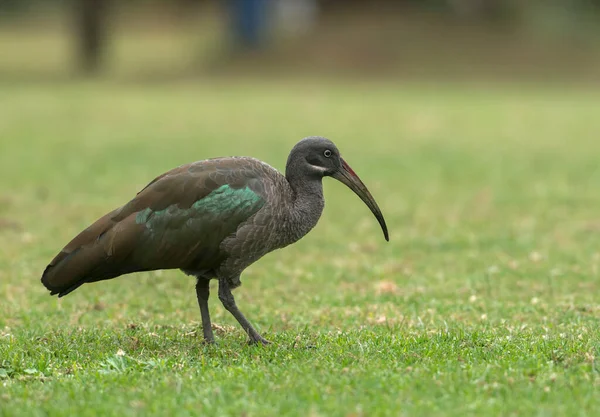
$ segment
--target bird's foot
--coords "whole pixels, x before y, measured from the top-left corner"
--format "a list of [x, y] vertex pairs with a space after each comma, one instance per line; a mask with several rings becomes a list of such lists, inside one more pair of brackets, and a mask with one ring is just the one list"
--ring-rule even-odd
[[215, 339], [213, 338], [205, 338], [200, 342], [204, 345], [214, 345], [215, 343]]
[[273, 343], [265, 339], [262, 336], [258, 335], [254, 335], [256, 336], [251, 337], [248, 344], [253, 345], [259, 344], [264, 345], [269, 345]]
[[203, 341], [202, 343], [206, 345], [210, 345], [215, 344], [215, 340], [214, 335], [212, 331], [212, 327], [206, 326], [203, 330]]

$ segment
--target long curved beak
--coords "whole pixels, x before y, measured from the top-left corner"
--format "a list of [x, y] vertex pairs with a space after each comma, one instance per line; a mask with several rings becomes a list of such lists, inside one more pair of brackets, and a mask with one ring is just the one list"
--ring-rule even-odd
[[367, 188], [358, 176], [346, 162], [341, 157], [342, 167], [331, 176], [347, 186], [356, 194], [360, 197], [363, 202], [367, 205], [378, 221], [382, 229], [386, 241], [389, 241], [389, 236], [385, 220], [375, 200]]

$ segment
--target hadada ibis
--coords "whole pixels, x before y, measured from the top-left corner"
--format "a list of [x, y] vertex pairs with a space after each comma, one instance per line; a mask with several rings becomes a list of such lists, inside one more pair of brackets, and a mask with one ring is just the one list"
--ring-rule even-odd
[[218, 297], [247, 333], [251, 343], [269, 343], [253, 327], [238, 308], [231, 291], [241, 285], [240, 276], [244, 269], [268, 253], [296, 242], [315, 226], [324, 208], [322, 178], [329, 176], [339, 180], [357, 194], [373, 213], [382, 228], [385, 239], [389, 240], [386, 224], [378, 205], [364, 184], [341, 156], [335, 144], [323, 137], [308, 137], [295, 144], [288, 158], [285, 175], [260, 160], [249, 157], [229, 157], [204, 160], [178, 167], [154, 179], [129, 202], [102, 217], [70, 241], [45, 269], [41, 281], [52, 295], [65, 296], [83, 284], [110, 279], [129, 273], [165, 269], [181, 269], [184, 273], [197, 277], [196, 292], [201, 314], [204, 340], [209, 343], [214, 342], [208, 305], [210, 279], [218, 279]]

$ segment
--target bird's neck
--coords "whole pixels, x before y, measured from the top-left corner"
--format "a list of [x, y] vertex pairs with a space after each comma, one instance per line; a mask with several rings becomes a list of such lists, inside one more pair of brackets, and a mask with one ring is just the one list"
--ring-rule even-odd
[[294, 160], [288, 162], [285, 176], [290, 186], [293, 191], [295, 204], [301, 206], [317, 204], [323, 201], [323, 196], [322, 177], [317, 172], [313, 171], [311, 172], [306, 166], [301, 164]]
[[324, 206], [323, 187], [321, 178], [311, 178], [304, 176], [285, 175], [292, 190], [292, 203], [290, 209], [290, 219], [296, 230], [298, 235], [298, 239], [310, 231], [317, 223], [322, 213]]
[[322, 209], [324, 199], [322, 181], [319, 177], [318, 179], [314, 179], [298, 181], [291, 181], [290, 185], [294, 193], [294, 205], [298, 208], [308, 208], [312, 206], [318, 207], [319, 205]]

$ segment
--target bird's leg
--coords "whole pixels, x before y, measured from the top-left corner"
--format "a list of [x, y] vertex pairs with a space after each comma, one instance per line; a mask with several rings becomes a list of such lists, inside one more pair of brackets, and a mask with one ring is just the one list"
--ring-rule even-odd
[[210, 315], [208, 306], [209, 292], [209, 286], [210, 280], [202, 278], [198, 278], [196, 285], [196, 291], [198, 302], [200, 309], [202, 320], [202, 324], [204, 339], [205, 343], [214, 343], [214, 338], [211, 323]]
[[238, 308], [226, 278], [219, 278], [219, 297], [225, 309], [231, 313], [246, 332], [250, 338], [250, 343], [254, 344], [255, 343], [269, 344], [270, 342], [265, 339], [255, 330]]

